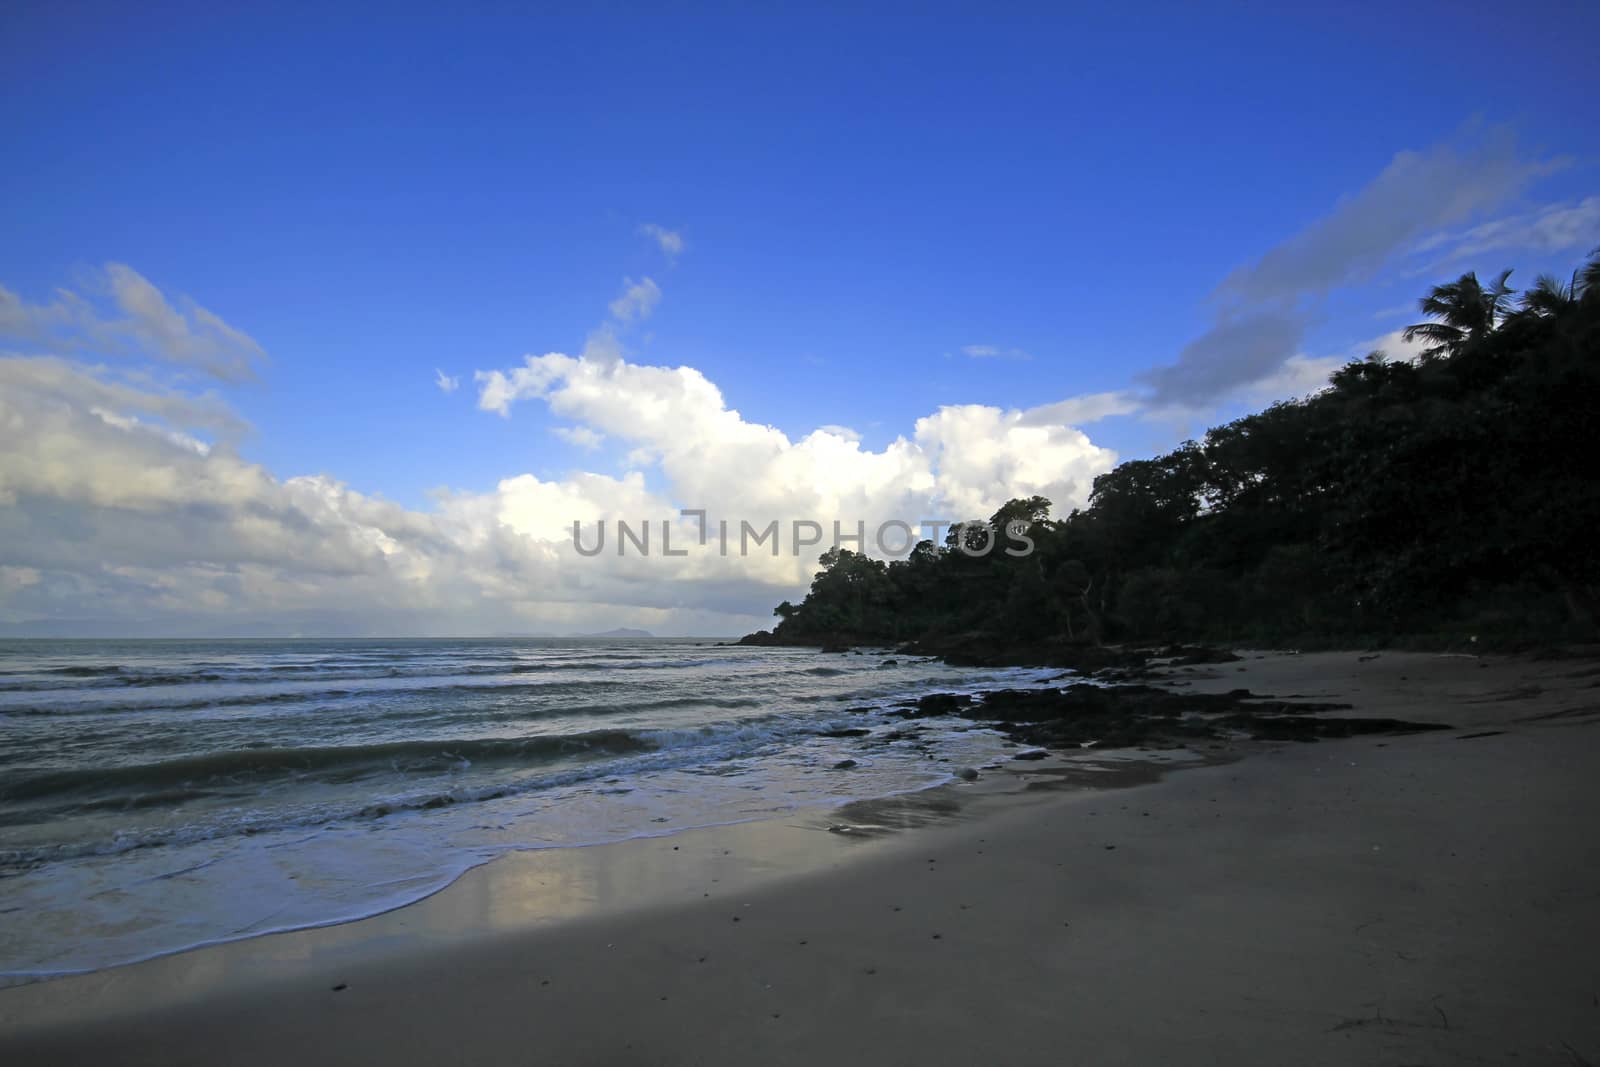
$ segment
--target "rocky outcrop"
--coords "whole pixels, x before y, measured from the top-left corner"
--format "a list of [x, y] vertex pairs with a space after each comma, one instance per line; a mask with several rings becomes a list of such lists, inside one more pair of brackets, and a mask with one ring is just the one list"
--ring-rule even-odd
[[1177, 693], [1146, 685], [1103, 685], [1077, 684], [1060, 688], [993, 691], [976, 695], [932, 693], [895, 712], [906, 719], [956, 715], [992, 724], [1018, 743], [1055, 748], [1074, 748], [1092, 744], [1113, 748], [1220, 738], [1303, 741], [1368, 734], [1404, 733], [1450, 728], [1442, 724], [1409, 722], [1385, 718], [1326, 717], [1318, 713], [1347, 710], [1350, 705], [1291, 702], [1263, 697], [1242, 689], [1220, 694]]

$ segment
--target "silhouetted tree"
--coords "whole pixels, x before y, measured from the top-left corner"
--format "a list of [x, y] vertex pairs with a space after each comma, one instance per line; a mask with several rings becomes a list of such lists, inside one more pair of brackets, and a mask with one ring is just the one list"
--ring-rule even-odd
[[1488, 289], [1481, 285], [1474, 271], [1463, 274], [1456, 281], [1434, 287], [1419, 303], [1421, 311], [1439, 321], [1410, 325], [1403, 332], [1404, 341], [1411, 342], [1419, 338], [1430, 343], [1422, 352], [1423, 359], [1458, 354], [1467, 343], [1480, 340], [1495, 329], [1509, 305], [1511, 293], [1508, 283], [1512, 270], [1504, 270]]
[[[1520, 640], [1532, 634], [1592, 639], [1600, 607], [1600, 554], [1592, 549], [1600, 512], [1600, 258], [1600, 248], [1567, 282], [1546, 274], [1513, 300], [1506, 270], [1487, 288], [1471, 273], [1431, 290], [1421, 308], [1436, 320], [1405, 331], [1430, 343], [1421, 361], [1389, 360], [1380, 351], [1340, 368], [1321, 392], [1236, 419], [1161, 456], [1126, 462], [1095, 479], [1087, 506], [1055, 521], [1042, 496], [1009, 500], [988, 519], [995, 546], [984, 556], [971, 555], [991, 536], [976, 524], [888, 564], [848, 551], [830, 551], [801, 605], [780, 604], [778, 636], [785, 639], [904, 638], [978, 633], [1009, 641], [1209, 638], [1271, 641], [1341, 635], [1365, 641], [1382, 635], [1462, 629]], [[1018, 524], [1035, 543], [1032, 555], [1005, 555], [1007, 525]]]

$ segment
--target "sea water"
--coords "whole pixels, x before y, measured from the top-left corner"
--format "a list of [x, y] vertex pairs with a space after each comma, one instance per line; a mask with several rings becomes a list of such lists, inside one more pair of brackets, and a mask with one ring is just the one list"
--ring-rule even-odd
[[422, 898], [507, 850], [581, 846], [779, 815], [932, 786], [1006, 753], [1000, 735], [959, 718], [927, 720], [912, 734], [892, 710], [925, 693], [1041, 685], [1059, 671], [968, 669], [890, 653], [832, 654], [806, 649], [729, 647], [709, 640], [453, 640], [0, 641], [0, 983], [94, 969], [204, 944], [360, 918]]

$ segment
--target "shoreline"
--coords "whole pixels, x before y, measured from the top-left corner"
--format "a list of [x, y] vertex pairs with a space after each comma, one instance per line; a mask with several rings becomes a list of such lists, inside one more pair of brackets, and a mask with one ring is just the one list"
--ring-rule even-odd
[[[356, 923], [257, 938], [0, 991], [0, 1042], [45, 1063], [109, 1053], [124, 1063], [365, 1059], [507, 1058], [528, 1047], [555, 1061], [808, 1061], [824, 1055], [889, 1062], [974, 1056], [1043, 1063], [1078, 1045], [1088, 1063], [1217, 1057], [1233, 1062], [1408, 1062], [1400, 1055], [1571, 1063], [1600, 1049], [1600, 1007], [1584, 945], [1600, 942], [1600, 853], [1584, 833], [1599, 790], [1594, 662], [1324, 652], [1305, 656], [1248, 654], [1242, 664], [1167, 669], [1158, 685], [1203, 692], [1246, 686], [1264, 695], [1349, 700], [1357, 713], [1451, 722], [1453, 731], [1296, 744], [1250, 743], [1251, 757], [1168, 775], [1120, 767], [1144, 785], [1062, 791], [1051, 761], [915, 794], [916, 802], [850, 806], [806, 822], [749, 823], [614, 844], [509, 855], [475, 869], [429, 899]], [[902, 832], [830, 834], [827, 823], [875, 818]]]
[[809, 877], [885, 850], [916, 846], [905, 839], [919, 832], [972, 823], [1016, 807], [1152, 784], [1174, 771], [1228, 762], [1240, 756], [1131, 751], [1062, 756], [1001, 766], [972, 783], [958, 779], [900, 793], [799, 810], [787, 814], [648, 833], [609, 842], [512, 850], [477, 864], [421, 898], [361, 917], [222, 940], [99, 968], [44, 976], [0, 987], [0, 1043], [8, 1033], [79, 1020], [87, 1013], [106, 1020], [183, 1002], [221, 976], [239, 992], [299, 979], [316, 968], [371, 964], [508, 936], [531, 934], [553, 924], [601, 920], [721, 893], [743, 892]]
[[[91, 971], [245, 937], [360, 920], [436, 893], [466, 870], [510, 851], [595, 844], [755, 819], [923, 788], [1004, 756], [1001, 736], [957, 723], [906, 726], [887, 713], [889, 704], [936, 688], [1035, 684], [1052, 670], [970, 671], [922, 661], [889, 669], [874, 656], [836, 664], [809, 653], [762, 652], [751, 662], [651, 644], [641, 653], [582, 647], [573, 655], [449, 643], [443, 654], [463, 656], [464, 680], [413, 647], [376, 653], [388, 665], [367, 696], [363, 679], [372, 650], [318, 652], [312, 667], [249, 656], [220, 677], [208, 673], [206, 696], [239, 703], [262, 730], [229, 733], [230, 712], [200, 717], [195, 760], [170, 758], [191, 740], [180, 718], [142, 712], [128, 718], [174, 736], [148, 753], [83, 762], [66, 781], [38, 775], [6, 783], [7, 827], [0, 925], [0, 987]], [[118, 674], [118, 683], [62, 685], [66, 702], [116, 705], [131, 681], [146, 704], [160, 704], [168, 680], [200, 670], [201, 665], [147, 661], [136, 649], [112, 654], [116, 664], [70, 662], [74, 676]], [[322, 675], [330, 667], [359, 693], [343, 697], [341, 677], [329, 698], [356, 706], [381, 735], [374, 744], [350, 718], [322, 716], [302, 727], [294, 715], [304, 674]], [[21, 749], [48, 763], [54, 735], [69, 743], [79, 722], [98, 728], [125, 720], [28, 715]], [[397, 673], [423, 687], [391, 702], [383, 678]], [[38, 811], [17, 831], [12, 808], [60, 804], [65, 818]], [[644, 673], [605, 677], [584, 671], [617, 660]], [[650, 690], [636, 709], [625, 695], [636, 677]], [[425, 687], [444, 681], [452, 695], [435, 700]], [[430, 706], [414, 729], [406, 704]], [[554, 687], [525, 686], [523, 675], [537, 672]], [[589, 678], [598, 680], [596, 693], [570, 698]], [[264, 736], [274, 740], [259, 769], [254, 764]], [[386, 724], [393, 703], [401, 726]], [[579, 672], [544, 677], [543, 668]]]

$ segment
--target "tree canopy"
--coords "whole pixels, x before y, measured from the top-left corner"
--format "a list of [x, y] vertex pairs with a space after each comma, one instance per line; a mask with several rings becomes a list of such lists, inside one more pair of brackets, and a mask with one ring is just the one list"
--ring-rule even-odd
[[924, 540], [905, 559], [886, 562], [848, 551], [829, 551], [804, 601], [780, 606], [776, 640], [899, 640], [965, 633], [1088, 641], [1119, 639], [1328, 640], [1462, 632], [1500, 641], [1594, 638], [1600, 593], [1600, 425], [1600, 259], [1598, 254], [1565, 281], [1546, 274], [1520, 295], [1508, 288], [1509, 270], [1485, 287], [1472, 272], [1434, 289], [1420, 303], [1429, 320], [1405, 331], [1430, 343], [1418, 361], [1391, 361], [1378, 352], [1337, 370], [1324, 390], [1221, 425], [1159, 457], [1126, 462], [1096, 479], [1087, 507], [1055, 520], [1042, 497], [1010, 501], [989, 518], [997, 529], [1020, 522], [1037, 547], [1028, 557], [958, 552], [955, 530], [942, 546]]

